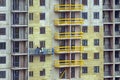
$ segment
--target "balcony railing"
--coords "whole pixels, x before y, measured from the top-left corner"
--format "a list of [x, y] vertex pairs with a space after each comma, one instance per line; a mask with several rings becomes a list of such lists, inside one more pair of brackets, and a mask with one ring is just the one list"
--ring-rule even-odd
[[120, 58], [115, 58], [115, 62], [120, 62]]
[[82, 46], [58, 46], [60, 47], [55, 47], [55, 53], [59, 54], [62, 53], [71, 53], [69, 52], [73, 53], [71, 52], [75, 53], [79, 53], [83, 51], [84, 51], [84, 47]]
[[116, 23], [117, 22], [120, 22], [120, 18], [115, 18]]
[[104, 35], [107, 36], [111, 36], [111, 31], [104, 31]]
[[37, 48], [30, 48], [29, 50], [29, 54], [32, 55], [41, 55], [54, 54], [54, 49], [53, 48], [51, 49], [41, 48], [43, 49]]
[[63, 4], [59, 5], [61, 4], [56, 4], [54, 10], [57, 12], [70, 11], [82, 11], [83, 9], [83, 5], [81, 4]]
[[120, 71], [115, 71], [115, 76], [120, 76]]
[[84, 20], [81, 18], [58, 18], [60, 19], [55, 19], [54, 23], [56, 26], [69, 25], [80, 25], [84, 23]]
[[115, 44], [115, 48], [118, 49], [120, 49], [120, 42], [119, 44]]
[[56, 68], [65, 67], [78, 67], [83, 65], [83, 60], [56, 60], [54, 65]]
[[83, 32], [70, 32], [72, 33], [68, 32], [63, 32], [65, 33], [55, 33], [55, 39], [81, 39], [83, 34]]
[[115, 31], [115, 35], [120, 35], [120, 31]]
[[112, 9], [112, 5], [110, 4], [104, 4], [103, 7], [105, 9]]
[[115, 6], [116, 9], [120, 9], [120, 4], [116, 5]]
[[104, 76], [112, 76], [111, 72], [113, 71], [105, 71], [104, 74]]

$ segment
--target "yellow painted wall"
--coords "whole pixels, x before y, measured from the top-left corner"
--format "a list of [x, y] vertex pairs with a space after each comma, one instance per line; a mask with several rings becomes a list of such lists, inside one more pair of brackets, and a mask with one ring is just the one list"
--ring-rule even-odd
[[[104, 76], [103, 69], [103, 58], [104, 60], [103, 55], [103, 28], [101, 25], [100, 28], [99, 32], [94, 32], [94, 27], [92, 26], [88, 26], [88, 33], [84, 33], [83, 39], [88, 39], [88, 46], [83, 47], [85, 48], [84, 51], [86, 53], [88, 53], [88, 59], [86, 60], [84, 60], [84, 65], [82, 66], [87, 66], [88, 68], [88, 73], [82, 74], [81, 77], [85, 80], [103, 80], [103, 74]], [[99, 73], [94, 73], [94, 66], [99, 66], [100, 68]], [[94, 39], [99, 39], [99, 46], [94, 46]], [[94, 54], [95, 52], [99, 52], [99, 59], [94, 59]]]
[[[51, 29], [49, 25], [44, 26], [45, 28], [46, 34], [40, 34], [40, 27], [43, 27], [43, 26], [41, 26], [40, 21], [40, 12], [41, 12], [39, 4], [39, 0], [33, 0], [33, 6], [30, 6], [29, 9], [29, 13], [33, 13], [33, 20], [29, 20], [29, 27], [33, 27], [33, 34], [30, 34], [29, 37], [29, 41], [33, 41], [34, 45], [32, 46], [35, 48], [38, 46], [40, 46], [40, 41], [46, 40], [45, 41], [45, 45], [46, 43], [45, 47], [48, 49], [51, 49], [52, 47], [52, 38]], [[52, 59], [52, 55], [46, 55], [46, 59], [45, 62], [40, 62], [40, 56], [34, 56], [33, 58], [33, 62], [29, 62], [29, 71], [33, 71], [33, 77], [29, 77], [29, 80], [42, 80], [44, 79], [49, 80], [48, 78], [52, 77], [51, 76], [52, 68], [52, 64], [53, 60]], [[40, 76], [40, 71], [43, 69], [45, 69], [46, 73], [46, 75], [44, 76]]]

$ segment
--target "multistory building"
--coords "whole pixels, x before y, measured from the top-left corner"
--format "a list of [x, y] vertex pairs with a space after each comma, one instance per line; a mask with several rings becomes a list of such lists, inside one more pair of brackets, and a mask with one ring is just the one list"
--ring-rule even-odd
[[[113, 73], [116, 63], [110, 63], [108, 64], [104, 63], [103, 57], [109, 52], [112, 53], [109, 55], [113, 57], [115, 52], [116, 52], [116, 56], [119, 51], [117, 48], [117, 52], [115, 50], [111, 49], [108, 50], [104, 49], [105, 39], [110, 45], [109, 41], [113, 41], [112, 45], [117, 40], [119, 41], [119, 37], [109, 36], [103, 36], [106, 32], [105, 29], [107, 24], [107, 30], [109, 30], [108, 26], [110, 25], [113, 30], [118, 30], [119, 26], [114, 29], [115, 23], [105, 23], [106, 21], [103, 22], [104, 14], [108, 12], [112, 12], [112, 16], [120, 12], [117, 7], [118, 12], [112, 11], [115, 9], [104, 9], [103, 3], [106, 1], [111, 2], [108, 0], [92, 0], [94, 1], [88, 0], [0, 0], [0, 80], [91, 80], [112, 80], [119, 79], [112, 76], [104, 76], [106, 70], [106, 66], [113, 66], [109, 70], [113, 69]], [[108, 56], [107, 58], [112, 59]], [[115, 3], [110, 2], [113, 4]], [[115, 19], [118, 20], [120, 19]], [[118, 60], [118, 55], [117, 58]]]
[[103, 24], [104, 28], [103, 28], [104, 30], [104, 80], [120, 80], [120, 44], [119, 46], [120, 42], [120, 0], [103, 0], [103, 22], [104, 26]]

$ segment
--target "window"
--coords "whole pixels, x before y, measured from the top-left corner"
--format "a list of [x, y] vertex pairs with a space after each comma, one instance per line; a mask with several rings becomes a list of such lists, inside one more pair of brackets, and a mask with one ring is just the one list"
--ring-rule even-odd
[[[59, 78], [63, 79], [64, 77], [65, 79], [66, 71], [65, 73], [65, 68], [59, 68]], [[63, 75], [63, 73], [64, 73], [64, 74]], [[62, 76], [61, 77], [61, 75], [62, 75]]]
[[85, 60], [86, 60], [88, 55], [86, 54], [88, 53], [82, 53], [82, 59]]
[[40, 60], [41, 62], [45, 62], [45, 55], [40, 55]]
[[33, 6], [33, 0], [29, 0], [29, 6]]
[[40, 47], [44, 47], [45, 49], [45, 41], [40, 41]]
[[45, 69], [41, 70], [43, 71], [40, 71], [40, 76], [45, 76]]
[[94, 73], [99, 73], [99, 66], [94, 66]]
[[99, 0], [94, 0], [94, 5], [99, 5]]
[[115, 11], [115, 18], [120, 18], [120, 12], [119, 11]]
[[115, 0], [115, 5], [119, 5], [120, 4], [120, 0]]
[[4, 42], [0, 42], [0, 49], [6, 49], [6, 43]]
[[6, 29], [4, 28], [0, 28], [0, 35], [6, 35]]
[[40, 0], [40, 6], [45, 6], [45, 0]]
[[5, 21], [6, 19], [6, 14], [0, 14], [0, 21]]
[[6, 6], [6, 0], [0, 0], [0, 6]]
[[33, 41], [29, 41], [29, 48], [33, 48]]
[[94, 39], [94, 46], [99, 46], [99, 39]]
[[75, 78], [75, 67], [71, 67], [71, 78]]
[[33, 13], [29, 13], [29, 20], [33, 20]]
[[99, 19], [99, 12], [94, 12], [94, 19]]
[[33, 56], [31, 54], [29, 57], [29, 62], [33, 62]]
[[40, 20], [45, 20], [45, 13], [40, 13]]
[[99, 26], [94, 26], [94, 32], [99, 32]]
[[29, 27], [29, 34], [33, 34], [33, 27]]
[[0, 71], [0, 78], [6, 78], [6, 71]]
[[88, 73], [88, 68], [86, 67], [82, 67], [82, 73]]
[[94, 59], [99, 59], [99, 53], [94, 53]]
[[0, 64], [5, 64], [6, 62], [6, 57], [0, 57]]
[[33, 71], [29, 71], [29, 76], [32, 77], [33, 77]]
[[87, 19], [87, 12], [82, 12], [82, 17], [83, 19]]
[[88, 41], [85, 39], [82, 40], [82, 45], [85, 46], [89, 45], [88, 44]]
[[40, 27], [40, 34], [45, 34], [45, 27]]
[[87, 3], [88, 5], [87, 0], [82, 0], [82, 4], [85, 5], [87, 5]]
[[83, 32], [87, 33], [88, 31], [88, 27], [87, 26], [83, 26], [82, 28], [82, 32]]

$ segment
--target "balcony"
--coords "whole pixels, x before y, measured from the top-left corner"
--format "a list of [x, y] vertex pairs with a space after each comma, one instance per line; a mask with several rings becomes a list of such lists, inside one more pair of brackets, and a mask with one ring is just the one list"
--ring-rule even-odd
[[119, 58], [115, 58], [115, 62], [120, 62], [120, 56]]
[[56, 12], [60, 12], [73, 11], [82, 11], [83, 9], [83, 5], [81, 4], [63, 4], [59, 5], [61, 4], [56, 4], [54, 8], [54, 9]]
[[104, 4], [103, 7], [103, 9], [112, 9], [112, 4]]
[[115, 18], [115, 22], [120, 22], [120, 18]]
[[120, 76], [120, 71], [115, 71], [115, 76]]
[[120, 49], [120, 43], [116, 44], [115, 45], [115, 49]]
[[79, 67], [83, 65], [83, 61], [81, 60], [56, 60], [54, 65], [56, 68], [67, 67]]
[[71, 25], [80, 25], [84, 23], [84, 20], [81, 18], [58, 18], [60, 19], [55, 19], [54, 23], [57, 27], [58, 26]]
[[69, 39], [81, 39], [83, 34], [83, 32], [65, 32], [63, 33], [55, 33], [55, 37], [54, 38], [58, 40]]
[[59, 54], [64, 53], [71, 53], [69, 52], [74, 53], [79, 53], [83, 51], [84, 51], [84, 47], [82, 46], [58, 46], [60, 47], [55, 47], [55, 53]]
[[40, 55], [49, 55], [54, 54], [54, 49], [53, 48], [51, 49], [41, 48], [43, 49], [37, 48], [30, 48], [29, 50], [29, 54], [32, 55], [37, 55], [35, 56]]
[[115, 9], [120, 9], [120, 4], [116, 4], [118, 5], [115, 5]]
[[104, 74], [104, 76], [112, 76], [112, 71], [105, 71]]

